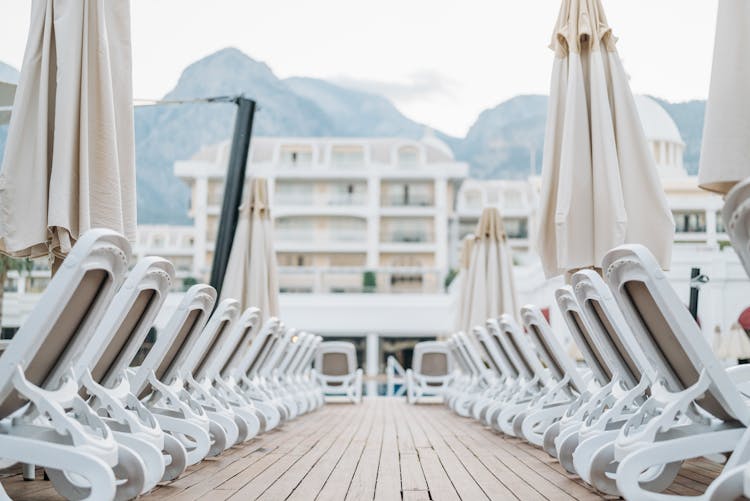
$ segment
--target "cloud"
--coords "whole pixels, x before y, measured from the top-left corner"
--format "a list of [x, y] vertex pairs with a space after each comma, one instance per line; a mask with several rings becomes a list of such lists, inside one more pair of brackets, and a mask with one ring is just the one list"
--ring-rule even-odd
[[362, 79], [343, 76], [333, 77], [331, 81], [342, 86], [384, 96], [396, 102], [409, 102], [437, 96], [454, 97], [461, 86], [457, 81], [434, 70], [424, 69], [409, 74], [403, 81], [384, 81], [373, 79]]

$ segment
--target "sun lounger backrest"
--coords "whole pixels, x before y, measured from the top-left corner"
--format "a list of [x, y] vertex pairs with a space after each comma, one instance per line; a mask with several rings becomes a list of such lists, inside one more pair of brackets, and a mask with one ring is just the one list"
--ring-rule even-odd
[[559, 342], [539, 308], [533, 305], [526, 305], [521, 310], [521, 316], [532, 340], [548, 368], [554, 373], [556, 379], [560, 380], [566, 373], [569, 377], [571, 386], [578, 392], [583, 392], [585, 384], [575, 364]]
[[307, 335], [302, 332], [296, 331], [291, 337], [287, 347], [275, 368], [282, 374], [286, 374], [290, 366], [304, 348], [307, 340]]
[[486, 322], [486, 327], [479, 327], [475, 328], [475, 332], [490, 360], [495, 370], [499, 376], [504, 376], [516, 379], [519, 373], [511, 360], [503, 345], [495, 334], [499, 332], [499, 325], [496, 319], [491, 319]]
[[314, 358], [319, 346], [322, 342], [322, 337], [317, 335], [311, 335], [313, 339], [308, 348], [304, 356], [297, 364], [294, 370], [294, 374], [301, 374], [305, 371], [311, 367]]
[[531, 376], [536, 376], [543, 382], [547, 382], [549, 376], [544, 370], [538, 358], [532, 349], [526, 336], [516, 321], [511, 315], [503, 314], [499, 320], [501, 330], [505, 332], [512, 347], [514, 354], [518, 357], [525, 368]]
[[156, 341], [150, 350], [130, 381], [133, 392], [141, 398], [145, 397], [151, 390], [147, 380], [152, 370], [158, 380], [166, 382], [167, 375], [173, 372], [173, 366], [187, 354], [192, 347], [205, 326], [216, 299], [216, 291], [210, 286], [203, 284], [197, 284], [188, 290], [167, 324], [157, 335]]
[[416, 373], [428, 376], [446, 376], [452, 372], [452, 364], [449, 350], [445, 343], [436, 341], [424, 341], [416, 344], [414, 348], [413, 363], [413, 369]]
[[492, 319], [488, 321], [488, 326], [491, 333], [514, 369], [518, 377], [529, 379], [533, 377], [531, 369], [524, 362], [518, 354], [511, 343], [511, 335], [505, 331], [499, 320]]
[[653, 372], [642, 350], [638, 345], [609, 288], [599, 274], [592, 270], [584, 270], [572, 275], [572, 286], [577, 299], [587, 319], [592, 330], [592, 335], [601, 338], [602, 344], [607, 344], [616, 364], [616, 369], [628, 387], [634, 387], [641, 379], [644, 372]]
[[460, 332], [456, 334], [459, 348], [465, 353], [467, 362], [468, 362], [470, 370], [477, 376], [482, 375], [486, 369], [480, 355], [476, 351], [474, 346], [464, 332]]
[[556, 290], [555, 295], [556, 301], [575, 343], [581, 352], [587, 365], [598, 382], [602, 385], [608, 384], [612, 379], [612, 371], [601, 346], [596, 345], [590, 333], [590, 328], [570, 286], [566, 286]]
[[[234, 323], [238, 318], [240, 313], [238, 300], [230, 299], [223, 299], [215, 310], [189, 354], [175, 369], [183, 374], [190, 374], [194, 377], [198, 376], [212, 357], [216, 356], [234, 328]], [[167, 378], [171, 379], [176, 374], [167, 374]]]
[[750, 424], [750, 413], [739, 392], [717, 360], [698, 326], [674, 290], [650, 251], [641, 245], [625, 245], [610, 251], [605, 257], [603, 263], [607, 281], [638, 343], [644, 351], [646, 357], [670, 391], [678, 392], [696, 383], [702, 371], [706, 372], [711, 384], [708, 390], [696, 401], [704, 410], [723, 420], [738, 420], [746, 425]]
[[240, 370], [244, 372], [248, 377], [252, 377], [256, 375], [264, 360], [268, 356], [279, 336], [279, 330], [282, 329], [282, 325], [277, 319], [273, 318], [268, 321], [259, 335], [253, 342], [251, 349], [241, 365]]
[[456, 335], [454, 334], [447, 342], [448, 346], [462, 373], [466, 374], [470, 374], [472, 373], [466, 360], [465, 356], [462, 351], [458, 348], [458, 344], [456, 340]]
[[747, 275], [750, 276], [750, 178], [748, 178], [733, 187], [725, 198], [725, 202], [722, 212], [723, 222], [733, 247], [745, 269]]
[[171, 287], [175, 269], [169, 261], [156, 257], [147, 257], [140, 260], [130, 272], [127, 279], [116, 294], [105, 315], [96, 330], [95, 340], [85, 350], [77, 365], [77, 375], [82, 374], [85, 368], [90, 368], [93, 381], [106, 386], [110, 386], [123, 375], [144, 341]]
[[303, 332], [299, 334], [300, 342], [299, 340], [300, 346], [286, 368], [286, 372], [289, 374], [296, 374], [298, 367], [307, 355], [310, 349], [315, 343], [315, 336], [307, 332]]
[[279, 323], [278, 318], [272, 317], [264, 322], [258, 333], [251, 338], [249, 348], [246, 350], [234, 352], [227, 363], [222, 370], [221, 375], [225, 378], [229, 377], [234, 369], [244, 374], [250, 374], [253, 362], [257, 359], [260, 353], [268, 342], [275, 331]]
[[22, 407], [26, 401], [13, 390], [11, 382], [14, 373], [19, 366], [29, 382], [43, 388], [55, 388], [61, 377], [73, 366], [93, 337], [94, 333], [117, 289], [123, 282], [130, 256], [130, 247], [126, 239], [113, 231], [97, 229], [87, 232], [80, 238], [51, 281], [32, 313], [0, 356], [0, 419]]
[[261, 375], [270, 376], [275, 370], [279, 369], [282, 362], [287, 353], [294, 348], [293, 341], [297, 334], [297, 330], [292, 328], [288, 328], [284, 332], [281, 338], [276, 344], [274, 349], [261, 367]]
[[328, 376], [341, 376], [354, 373], [357, 369], [356, 350], [354, 344], [350, 342], [336, 341], [328, 341], [320, 344], [316, 358], [316, 362], [315, 366], [319, 373]]
[[[212, 377], [218, 375], [223, 375], [228, 369], [235, 355], [239, 357], [250, 349], [253, 339], [259, 328], [261, 312], [258, 308], [252, 307], [245, 310], [239, 318], [234, 324], [233, 330], [229, 337], [220, 350], [206, 365], [205, 373]], [[198, 374], [197, 377], [202, 377], [204, 374]]]

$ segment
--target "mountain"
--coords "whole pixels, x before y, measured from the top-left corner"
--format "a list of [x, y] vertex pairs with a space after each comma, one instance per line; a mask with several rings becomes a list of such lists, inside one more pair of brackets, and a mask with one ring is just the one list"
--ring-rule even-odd
[[668, 101], [654, 97], [654, 98], [670, 115], [675, 122], [685, 143], [684, 160], [684, 164], [688, 173], [692, 175], [697, 175], [700, 156], [700, 148], [702, 139], [706, 101], [700, 100], [695, 100], [677, 103], [672, 103]]
[[0, 61], [0, 81], [8, 82], [13, 83], [17, 83], [20, 75], [19, 71], [15, 68], [7, 64]]
[[456, 157], [469, 163], [471, 167], [471, 176], [482, 179], [497, 178], [523, 178], [529, 176], [532, 157], [534, 157], [534, 170], [538, 175], [541, 164], [541, 154], [544, 136], [547, 102], [547, 97], [539, 95], [526, 95], [515, 97], [481, 113], [468, 132], [466, 138], [454, 147]]
[[[397, 136], [417, 139], [425, 133], [425, 126], [406, 117], [388, 100], [381, 96], [347, 88], [319, 79], [298, 77], [279, 79], [265, 63], [254, 60], [237, 49], [227, 48], [196, 61], [185, 69], [174, 89], [164, 96], [164, 101], [189, 101], [209, 97], [244, 94], [259, 103], [253, 133], [257, 136], [313, 136], [374, 137]], [[231, 104], [188, 103], [179, 105], [168, 104], [135, 108], [135, 119], [139, 222], [149, 224], [188, 224], [189, 189], [173, 175], [174, 161], [188, 159], [202, 147], [229, 138], [232, 132], [235, 107]], [[481, 113], [464, 138], [456, 138], [435, 130], [436, 135], [452, 148], [457, 159], [470, 163], [470, 176], [478, 178], [525, 178], [531, 171], [540, 174], [547, 103], [547, 96], [522, 94]], [[659, 100], [676, 122], [686, 144], [685, 165], [690, 173], [697, 172], [705, 102], [672, 103]], [[19, 72], [0, 62], [0, 80], [4, 74], [16, 79]], [[5, 130], [0, 127], [0, 154], [4, 146]]]

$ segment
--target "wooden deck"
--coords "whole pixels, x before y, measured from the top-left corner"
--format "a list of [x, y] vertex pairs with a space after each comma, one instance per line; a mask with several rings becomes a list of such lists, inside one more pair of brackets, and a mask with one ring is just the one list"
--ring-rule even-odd
[[[330, 500], [454, 500], [509, 499], [588, 500], [601, 498], [579, 480], [569, 475], [546, 453], [519, 440], [506, 438], [483, 427], [475, 421], [458, 417], [440, 404], [411, 406], [401, 399], [365, 399], [362, 405], [331, 404], [252, 441], [192, 467], [179, 480], [163, 484], [143, 499], [197, 500], [201, 499]], [[686, 464], [670, 491], [687, 495], [700, 494], [721, 468], [701, 459]], [[47, 481], [23, 482], [18, 473], [9, 473], [1, 481], [14, 500], [60, 499]]]

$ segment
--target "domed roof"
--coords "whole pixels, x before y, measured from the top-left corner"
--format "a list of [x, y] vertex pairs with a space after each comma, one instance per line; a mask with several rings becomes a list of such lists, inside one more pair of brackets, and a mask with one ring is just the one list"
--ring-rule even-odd
[[674, 143], [684, 144], [677, 125], [665, 109], [653, 99], [649, 97], [641, 95], [635, 95], [635, 102], [639, 113], [647, 141], [664, 141]]

